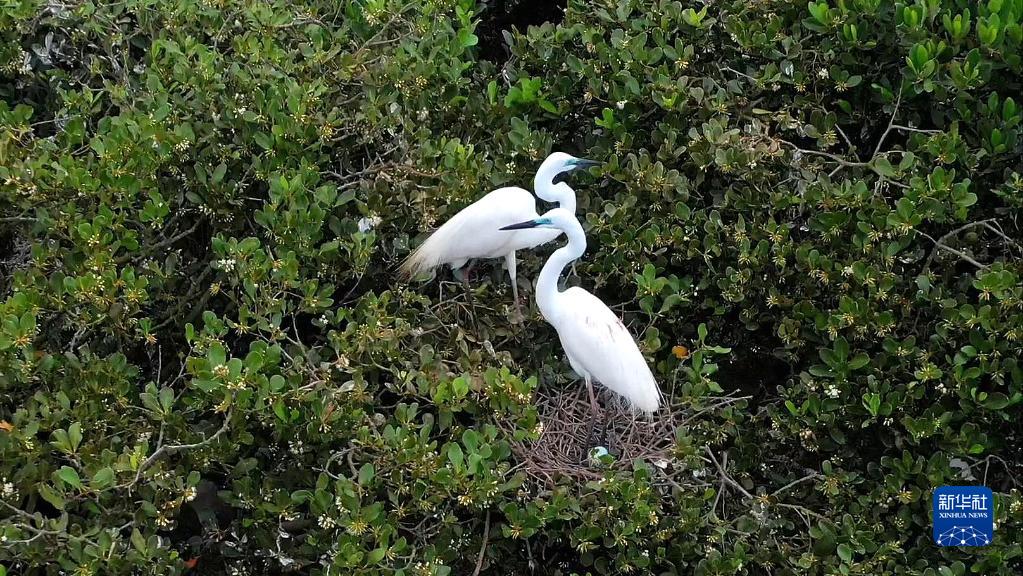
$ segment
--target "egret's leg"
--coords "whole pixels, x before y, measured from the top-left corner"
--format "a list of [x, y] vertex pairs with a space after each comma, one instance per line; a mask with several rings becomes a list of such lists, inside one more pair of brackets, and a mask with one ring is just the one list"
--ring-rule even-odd
[[506, 265], [510, 277], [512, 288], [515, 311], [515, 318], [520, 319], [523, 317], [519, 299], [517, 283], [517, 271], [516, 252], [512, 250], [505, 258]]
[[592, 447], [593, 436], [597, 417], [599, 413], [599, 409], [590, 376], [587, 373], [584, 377], [591, 406], [591, 417], [588, 429], [587, 438], [584, 447], [584, 459], [588, 457], [589, 451]]
[[516, 252], [514, 250], [505, 256], [505, 260], [512, 286], [513, 296], [516, 305], [518, 305], [517, 272]]
[[462, 271], [462, 280], [466, 292], [467, 302], [469, 306], [469, 311], [474, 330], [478, 331], [475, 314], [475, 305], [469, 280], [469, 275], [473, 267], [473, 263], [469, 263]]

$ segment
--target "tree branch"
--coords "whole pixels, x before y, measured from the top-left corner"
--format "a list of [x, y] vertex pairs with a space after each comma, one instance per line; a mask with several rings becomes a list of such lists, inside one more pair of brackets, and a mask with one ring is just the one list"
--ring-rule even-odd
[[803, 154], [812, 155], [823, 157], [839, 164], [844, 167], [870, 167], [869, 163], [863, 162], [852, 162], [830, 153], [812, 150], [803, 149], [792, 143], [786, 140], [778, 139], [778, 142], [782, 143]]
[[889, 121], [888, 125], [879, 140], [871, 157], [876, 157], [878, 154], [888, 135], [893, 128], [895, 119], [900, 108], [901, 100], [902, 87], [900, 83], [900, 86], [893, 111]]
[[929, 268], [939, 248], [956, 255], [968, 262], [981, 269], [987, 269], [988, 267], [960, 251], [953, 249], [945, 244], [946, 240], [968, 229], [975, 227], [988, 225], [993, 219], [987, 219], [966, 224], [949, 232], [937, 239], [921, 231], [919, 233], [933, 242], [935, 246], [926, 260], [921, 274], [925, 273]]
[[705, 451], [717, 469], [721, 478], [727, 483], [736, 489], [748, 498], [752, 499], [753, 495], [727, 474], [727, 473], [723, 466], [715, 457], [709, 446], [705, 446]]
[[485, 527], [481, 547], [476, 560], [475, 568], [471, 576], [478, 576], [482, 568], [484, 558], [486, 549], [488, 543], [490, 526], [490, 510], [488, 509], [486, 514]]
[[822, 477], [816, 473], [812, 473], [804, 477], [793, 481], [773, 492], [771, 496], [776, 496], [781, 493], [799, 484], [807, 481], [816, 479]]
[[143, 472], [153, 465], [162, 455], [203, 447], [213, 442], [225, 432], [229, 429], [232, 414], [229, 410], [225, 417], [224, 422], [220, 429], [210, 437], [198, 443], [177, 445], [162, 445], [149, 457], [139, 466], [135, 478], [128, 487], [132, 486], [138, 483]]

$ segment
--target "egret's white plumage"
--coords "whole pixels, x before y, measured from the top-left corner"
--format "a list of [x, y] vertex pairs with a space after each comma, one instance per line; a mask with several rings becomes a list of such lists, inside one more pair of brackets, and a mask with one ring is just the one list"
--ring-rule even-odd
[[654, 377], [635, 340], [613, 311], [598, 298], [582, 288], [574, 287], [561, 292], [558, 288], [558, 280], [564, 268], [582, 255], [586, 247], [586, 238], [581, 226], [573, 213], [557, 207], [536, 220], [519, 224], [512, 230], [552, 228], [566, 233], [568, 243], [554, 252], [543, 267], [538, 279], [536, 291], [537, 304], [543, 316], [556, 330], [571, 366], [584, 379], [591, 392], [591, 400], [596, 408], [592, 393], [592, 381], [596, 381], [626, 399], [633, 408], [650, 414], [659, 408], [661, 395]]
[[[446, 264], [455, 269], [463, 267], [469, 260], [485, 258], [504, 258], [512, 282], [514, 299], [518, 302], [516, 270], [516, 251], [535, 247], [550, 241], [560, 235], [560, 231], [553, 229], [518, 230], [514, 232], [500, 231], [502, 227], [538, 217], [535, 198], [529, 191], [517, 187], [505, 187], [493, 191], [462, 210], [441, 226], [402, 263], [400, 271], [406, 279]], [[556, 152], [550, 155], [540, 167], [534, 179], [534, 187], [541, 198], [574, 213], [576, 201], [574, 190], [564, 182], [554, 182], [564, 172], [597, 164], [591, 161]]]
[[457, 269], [463, 267], [469, 259], [507, 257], [519, 249], [531, 248], [554, 239], [561, 233], [556, 230], [521, 230], [513, 232], [499, 232], [501, 227], [537, 217], [536, 200], [529, 191], [516, 187], [507, 187], [494, 190], [459, 212], [435, 231], [427, 240], [414, 251], [402, 265], [402, 272], [407, 276], [413, 276], [445, 264]]

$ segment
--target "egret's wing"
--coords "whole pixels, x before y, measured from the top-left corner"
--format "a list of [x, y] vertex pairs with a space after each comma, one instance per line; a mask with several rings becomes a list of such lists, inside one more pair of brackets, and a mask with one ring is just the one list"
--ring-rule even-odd
[[554, 324], [557, 330], [564, 349], [593, 379], [625, 398], [635, 407], [646, 412], [655, 412], [659, 406], [660, 394], [655, 380], [634, 338], [620, 320], [602, 301], [582, 288], [574, 287], [563, 292], [557, 303], [561, 306]]
[[548, 230], [501, 231], [501, 227], [536, 218], [535, 199], [532, 194], [522, 188], [508, 187], [495, 190], [460, 211], [431, 234], [402, 264], [401, 271], [407, 278], [443, 264], [477, 258], [493, 258], [502, 256], [517, 248], [516, 239], [520, 237], [522, 232], [543, 233], [550, 234]]

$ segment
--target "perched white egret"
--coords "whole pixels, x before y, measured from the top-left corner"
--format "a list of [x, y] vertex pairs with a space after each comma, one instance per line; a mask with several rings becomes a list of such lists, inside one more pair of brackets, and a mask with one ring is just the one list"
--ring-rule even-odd
[[[512, 233], [499, 231], [502, 226], [537, 218], [535, 197], [527, 190], [517, 187], [505, 187], [493, 191], [459, 212], [430, 235], [401, 265], [401, 274], [407, 279], [446, 264], [456, 271], [474, 259], [504, 257], [511, 281], [515, 306], [519, 305], [516, 268], [516, 250], [531, 248], [551, 241], [561, 234], [557, 229], [523, 230]], [[560, 206], [574, 214], [576, 204], [575, 191], [562, 180], [568, 172], [600, 164], [594, 161], [579, 158], [560, 152], [554, 152], [542, 163], [534, 178], [534, 187], [538, 196], [549, 202], [557, 202]]]
[[[573, 287], [563, 291], [558, 290], [558, 280], [565, 267], [582, 256], [586, 248], [586, 239], [583, 229], [573, 213], [556, 207], [540, 217], [502, 228], [502, 230], [555, 229], [565, 233], [569, 243], [554, 252], [541, 270], [536, 286], [536, 300], [543, 317], [556, 329], [571, 367], [585, 380], [594, 417], [599, 413], [592, 384], [594, 380], [626, 399], [633, 408], [646, 413], [658, 411], [661, 396], [656, 382], [635, 340], [614, 312], [593, 294], [579, 287]], [[591, 420], [590, 435], [593, 429]]]

